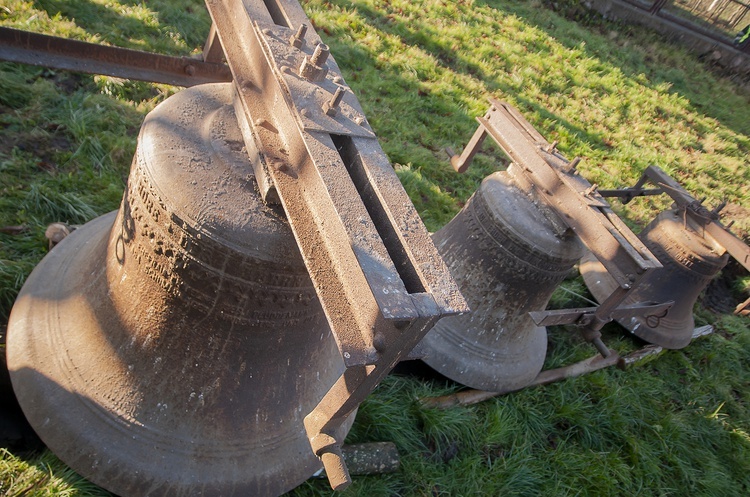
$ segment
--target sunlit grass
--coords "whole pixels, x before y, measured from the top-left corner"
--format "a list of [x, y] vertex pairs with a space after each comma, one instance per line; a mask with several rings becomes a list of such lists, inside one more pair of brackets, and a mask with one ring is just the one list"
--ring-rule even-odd
[[[581, 174], [604, 188], [631, 185], [648, 164], [659, 165], [710, 206], [724, 199], [741, 207], [732, 211], [739, 232], [750, 233], [750, 163], [750, 92], [729, 79], [715, 74], [693, 55], [649, 32], [589, 16], [572, 21], [537, 1], [501, 1], [309, 0], [303, 5], [331, 50], [429, 230], [438, 230], [457, 212], [487, 174], [505, 167], [507, 159], [489, 142], [465, 175], [453, 173], [444, 148], [461, 149], [471, 136], [490, 96], [515, 104], [533, 125], [569, 157], [582, 156]], [[545, 387], [529, 389], [469, 407], [440, 411], [424, 408], [419, 398], [452, 393], [461, 387], [438, 379], [390, 376], [361, 407], [348, 441], [395, 441], [403, 464], [396, 474], [357, 478], [345, 495], [596, 495], [747, 495], [750, 485], [750, 335], [747, 318], [714, 314], [697, 305], [697, 323], [715, 325], [716, 334], [699, 339], [682, 351], [666, 351], [625, 372], [610, 369]], [[46, 251], [45, 226], [57, 221], [79, 224], [118, 207], [143, 115], [176, 90], [170, 87], [0, 63], [0, 226], [25, 226], [19, 234], [0, 233], [0, 319], [5, 320], [22, 282]], [[210, 23], [200, 1], [8, 0], [0, 8], [1, 25], [144, 50], [185, 55], [200, 52]], [[5, 451], [0, 454], [0, 495], [102, 495], [49, 454], [26, 456]], [[546, 367], [558, 367], [594, 354], [573, 330], [550, 329]], [[645, 225], [669, 200], [643, 199], [618, 209], [634, 227]], [[568, 280], [552, 299], [552, 307], [586, 306], [590, 297], [580, 280]], [[625, 352], [641, 346], [614, 324], [603, 329], [607, 344]], [[292, 492], [296, 495], [330, 495], [326, 481], [311, 481]], [[745, 279], [735, 284], [735, 293], [747, 296], [748, 284]], [[558, 9], [579, 2], [558, 1]]]

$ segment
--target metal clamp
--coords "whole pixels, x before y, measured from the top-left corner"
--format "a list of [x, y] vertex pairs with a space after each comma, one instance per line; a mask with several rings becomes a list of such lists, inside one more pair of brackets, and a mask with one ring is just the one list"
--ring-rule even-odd
[[[290, 0], [262, 1], [207, 0], [207, 5], [235, 81], [235, 111], [250, 155], [259, 157], [252, 165], [264, 200], [282, 204], [345, 364], [346, 371], [303, 422], [313, 451], [320, 457], [333, 488], [343, 489], [350, 481], [335, 432], [394, 365], [407, 355], [440, 317], [469, 310], [394, 171], [370, 129], [357, 99], [346, 87], [338, 67], [313, 29], [299, 29], [299, 25], [311, 25], [298, 2]], [[305, 43], [294, 41], [304, 36]]]
[[[734, 258], [750, 272], [750, 247], [729, 230], [731, 225], [724, 226], [720, 219], [720, 212], [727, 204], [723, 202], [711, 210], [707, 209], [701, 200], [695, 198], [674, 179], [657, 166], [652, 165], [647, 167], [640, 179], [633, 187], [623, 189], [601, 190], [600, 195], [607, 197], [620, 197], [623, 203], [627, 203], [634, 198], [640, 196], [666, 194], [671, 197], [677, 207], [694, 220]], [[654, 183], [658, 188], [645, 190], [643, 186], [648, 182]]]
[[568, 162], [558, 151], [556, 142], [549, 144], [515, 108], [504, 102], [490, 99], [491, 107], [483, 117], [476, 118], [480, 125], [462, 154], [451, 156], [451, 163], [458, 173], [465, 171], [487, 136], [491, 136], [514, 163], [507, 171], [517, 180], [533, 188], [539, 199], [556, 212], [569, 229], [573, 231], [605, 267], [618, 284], [618, 288], [597, 308], [581, 313], [573, 313], [574, 319], [568, 323], [579, 325], [585, 339], [593, 343], [603, 356], [609, 355], [609, 349], [602, 343], [600, 329], [616, 315], [625, 312], [640, 312], [641, 308], [619, 307], [646, 273], [662, 266], [656, 258], [612, 210], [610, 206], [597, 191], [597, 186], [591, 184], [576, 172], [580, 157]]

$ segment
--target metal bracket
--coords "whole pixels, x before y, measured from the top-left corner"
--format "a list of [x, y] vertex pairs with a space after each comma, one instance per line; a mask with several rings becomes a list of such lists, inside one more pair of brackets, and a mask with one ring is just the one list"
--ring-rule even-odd
[[[537, 326], [552, 326], [573, 324], [578, 326], [587, 327], [601, 318], [597, 316], [598, 307], [564, 309], [530, 312], [529, 315]], [[614, 320], [630, 317], [643, 317], [648, 320], [653, 320], [655, 324], [669, 312], [670, 308], [674, 305], [674, 300], [662, 303], [639, 303], [631, 305], [624, 305], [611, 310], [604, 318], [605, 323]], [[596, 341], [594, 344], [602, 355], [607, 356], [598, 348]]]
[[[708, 210], [702, 203], [702, 201], [695, 198], [674, 179], [657, 166], [652, 165], [647, 167], [640, 179], [633, 187], [623, 189], [607, 190], [601, 190], [600, 195], [607, 197], [620, 197], [623, 203], [627, 203], [634, 198], [640, 196], [666, 194], [670, 196], [678, 208], [695, 221], [712, 237], [736, 260], [750, 272], [750, 248], [730, 230], [729, 226], [724, 226], [720, 219], [720, 212], [726, 204], [722, 203], [712, 210]], [[648, 182], [652, 183], [658, 187], [654, 189], [644, 190], [643, 186]]]
[[491, 107], [483, 117], [478, 117], [479, 127], [460, 156], [453, 155], [450, 162], [459, 173], [465, 171], [488, 134], [514, 162], [507, 171], [517, 180], [533, 188], [539, 199], [556, 212], [569, 229], [573, 231], [605, 267], [620, 287], [598, 307], [587, 311], [571, 322], [581, 325], [584, 338], [593, 343], [603, 356], [608, 356], [609, 350], [602, 342], [599, 330], [617, 314], [631, 311], [640, 312], [641, 308], [618, 308], [620, 304], [637, 285], [640, 278], [649, 271], [662, 267], [658, 260], [612, 210], [610, 206], [593, 185], [579, 175], [575, 169], [581, 158], [568, 161], [556, 149], [557, 142], [549, 144], [512, 105], [490, 98]]
[[338, 67], [299, 4], [293, 0], [205, 0], [213, 22], [201, 59], [171, 57], [24, 32], [0, 27], [0, 59], [59, 68], [188, 86], [205, 82], [233, 81], [235, 113], [263, 200], [282, 204], [347, 369], [304, 422], [313, 451], [321, 458], [333, 488], [342, 488], [351, 482], [340, 451], [342, 440], [336, 440], [333, 434], [395, 364], [407, 356], [440, 317], [468, 311], [468, 307], [372, 131], [356, 98], [345, 84]]
[[228, 67], [215, 58], [202, 60], [189, 57], [178, 57], [86, 42], [24, 31], [0, 26], [0, 60], [103, 75], [189, 87], [194, 85], [215, 82], [230, 82], [232, 77]]
[[440, 317], [469, 310], [393, 169], [369, 127], [357, 99], [348, 91], [338, 68], [296, 0], [207, 0], [207, 6], [234, 79], [236, 113], [250, 157], [259, 157], [253, 164], [262, 198], [282, 204], [347, 369], [314, 410], [305, 419], [305, 426], [313, 451], [321, 457], [332, 487], [342, 489], [351, 482], [340, 451], [342, 440], [334, 439], [336, 430], [395, 365], [407, 355]]

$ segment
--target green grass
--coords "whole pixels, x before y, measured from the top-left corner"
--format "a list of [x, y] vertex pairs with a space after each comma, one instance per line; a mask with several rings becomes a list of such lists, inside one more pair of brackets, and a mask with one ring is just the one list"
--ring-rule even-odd
[[[488, 96], [510, 101], [568, 157], [582, 156], [581, 174], [604, 188], [633, 184], [646, 166], [656, 163], [711, 206], [727, 198], [739, 233], [750, 233], [750, 162], [750, 90], [717, 73], [695, 56], [639, 28], [599, 20], [568, 1], [555, 2], [558, 12], [542, 1], [310, 1], [303, 5], [343, 71], [428, 228], [434, 231], [449, 221], [488, 173], [504, 167], [507, 160], [493, 146], [485, 146], [466, 175], [453, 173], [443, 149], [461, 149], [476, 128], [475, 117], [486, 111]], [[715, 314], [696, 305], [697, 324], [713, 324], [718, 331], [680, 351], [668, 351], [626, 372], [611, 369], [541, 388], [529, 389], [469, 407], [440, 411], [423, 408], [417, 399], [457, 391], [454, 383], [391, 375], [360, 408], [349, 442], [393, 440], [399, 448], [403, 467], [395, 474], [357, 478], [345, 495], [571, 495], [738, 496], [750, 493], [750, 328], [748, 319]], [[5, 321], [22, 282], [46, 251], [45, 226], [57, 221], [79, 224], [118, 207], [142, 117], [176, 88], [0, 63], [0, 226], [25, 226], [22, 234], [0, 234], [0, 323]], [[210, 23], [200, 1], [7, 0], [0, 9], [1, 25], [116, 45], [182, 55], [200, 52]], [[0, 453], [0, 495], [107, 495], [80, 480], [50, 454]], [[572, 331], [552, 329], [547, 367], [556, 367], [593, 354]], [[615, 207], [634, 226], [644, 225], [668, 201], [653, 199]], [[570, 280], [552, 301], [555, 307], [588, 305], [581, 280]], [[605, 342], [626, 352], [638, 346], [615, 325], [605, 327]], [[294, 491], [294, 495], [330, 495], [325, 481], [310, 481]], [[738, 298], [748, 293], [747, 278], [733, 285]]]

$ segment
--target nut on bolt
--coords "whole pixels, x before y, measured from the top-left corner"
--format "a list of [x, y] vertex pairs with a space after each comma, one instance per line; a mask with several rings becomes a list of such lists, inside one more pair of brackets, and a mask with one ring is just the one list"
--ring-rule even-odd
[[337, 87], [336, 91], [330, 100], [323, 105], [323, 110], [327, 116], [333, 117], [337, 114], [339, 107], [341, 101], [345, 92], [345, 89], [341, 87]]
[[330, 52], [328, 46], [323, 43], [319, 43], [315, 48], [314, 52], [310, 58], [306, 56], [299, 69], [299, 75], [309, 81], [315, 82], [324, 79], [327, 73], [327, 69], [324, 66]]

